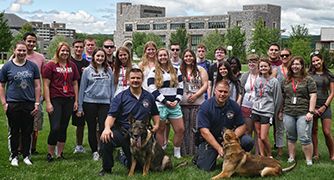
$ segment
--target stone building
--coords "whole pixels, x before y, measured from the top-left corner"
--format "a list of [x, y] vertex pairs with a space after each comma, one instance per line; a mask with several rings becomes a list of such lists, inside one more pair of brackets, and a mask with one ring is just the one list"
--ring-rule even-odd
[[334, 27], [321, 27], [320, 34], [320, 40], [316, 41], [316, 50], [320, 50], [323, 47], [327, 50], [332, 53], [334, 52]]
[[264, 22], [265, 27], [281, 29], [281, 7], [276, 5], [266, 4], [244, 5], [242, 11], [230, 11], [223, 15], [192, 16], [176, 17], [166, 17], [166, 11], [165, 7], [161, 7], [145, 5], [133, 5], [130, 3], [119, 2], [121, 3], [117, 3], [117, 8], [116, 29], [114, 33], [114, 39], [117, 47], [124, 45], [131, 48], [132, 44], [132, 37], [135, 32], [155, 33], [161, 37], [164, 43], [168, 46], [171, 33], [176, 32], [176, 29], [180, 27], [185, 28], [190, 36], [189, 44], [189, 48], [195, 49], [197, 44], [201, 43], [201, 37], [218, 29], [223, 34], [227, 33], [227, 29], [232, 28], [235, 26], [242, 26], [242, 30], [246, 30], [246, 48], [247, 50], [250, 43], [249, 39], [252, 35], [252, 31], [254, 27], [253, 22], [257, 21], [258, 17], [261, 16]]

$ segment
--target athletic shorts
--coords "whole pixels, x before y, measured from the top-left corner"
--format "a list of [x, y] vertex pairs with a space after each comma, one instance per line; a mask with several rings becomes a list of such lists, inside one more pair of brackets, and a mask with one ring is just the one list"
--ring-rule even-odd
[[260, 122], [262, 124], [270, 124], [268, 123], [272, 124], [272, 119], [274, 118], [270, 117], [263, 116], [256, 114], [252, 113], [250, 118], [254, 121], [256, 122]]
[[182, 117], [182, 113], [181, 108], [179, 104], [177, 104], [175, 108], [169, 108], [165, 106], [161, 107], [158, 107], [160, 118], [160, 120], [166, 120], [168, 118], [173, 118], [175, 119], [180, 118]]
[[73, 111], [72, 114], [72, 125], [79, 127], [85, 126], [85, 120], [84, 116], [79, 117], [76, 115], [77, 111]]

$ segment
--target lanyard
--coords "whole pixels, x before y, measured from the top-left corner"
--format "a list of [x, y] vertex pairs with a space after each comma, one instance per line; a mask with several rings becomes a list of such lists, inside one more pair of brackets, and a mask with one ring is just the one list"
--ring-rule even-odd
[[284, 76], [285, 78], [286, 76], [286, 74], [283, 66], [282, 65], [282, 69]]
[[187, 72], [187, 81], [190, 82], [191, 76], [191, 72]]
[[[251, 91], [253, 91], [253, 87], [254, 88], [257, 77], [257, 73], [253, 82], [252, 81], [252, 76], [250, 72], [250, 81]], [[254, 83], [254, 84], [253, 85], [253, 83]]]
[[[265, 90], [265, 88], [270, 77], [271, 76], [269, 76], [266, 81], [265, 85], [263, 87], [263, 91], [260, 87], [260, 96], [262, 99], [263, 94]], [[261, 84], [262, 86], [262, 82], [263, 78], [261, 78]]]
[[66, 71], [67, 72], [63, 71], [63, 67], [58, 61], [60, 68], [61, 66], [61, 72], [64, 76], [64, 85], [66, 85], [66, 81], [68, 73], [68, 63], [66, 63]]
[[122, 79], [124, 88], [126, 85], [127, 87], [127, 83], [125, 79], [125, 75], [126, 67], [125, 67], [121, 65], [122, 73]]
[[294, 78], [292, 78], [292, 82], [293, 88], [294, 93], [296, 93], [296, 90], [298, 86], [299, 81], [298, 80], [295, 87], [294, 82]]

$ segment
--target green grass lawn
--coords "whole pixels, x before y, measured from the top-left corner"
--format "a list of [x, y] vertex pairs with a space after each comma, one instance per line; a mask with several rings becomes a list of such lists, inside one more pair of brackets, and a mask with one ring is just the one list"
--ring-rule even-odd
[[[0, 179], [169, 179], [173, 180], [180, 179], [209, 179], [221, 172], [222, 159], [218, 159], [217, 167], [214, 172], [207, 172], [202, 170], [198, 170], [196, 166], [191, 163], [192, 156], [186, 156], [179, 159], [173, 158], [173, 148], [172, 143], [166, 150], [167, 154], [171, 155], [173, 164], [176, 164], [184, 160], [188, 160], [189, 164], [180, 168], [166, 171], [167, 172], [150, 172], [147, 176], [142, 176], [142, 171], [136, 171], [134, 175], [130, 178], [127, 177], [129, 170], [116, 161], [112, 174], [100, 178], [97, 174], [102, 168], [102, 160], [96, 161], [92, 161], [92, 153], [89, 147], [87, 136], [87, 129], [86, 127], [83, 147], [87, 149], [88, 154], [73, 154], [75, 146], [75, 127], [70, 124], [67, 133], [67, 140], [64, 151], [65, 160], [57, 160], [53, 163], [47, 163], [46, 159], [47, 151], [47, 139], [49, 131], [49, 123], [47, 114], [44, 118], [44, 129], [39, 133], [37, 149], [42, 155], [32, 156], [33, 165], [29, 166], [22, 162], [22, 155], [19, 159], [19, 167], [10, 166], [8, 146], [8, 136], [7, 121], [2, 107], [0, 110], [0, 152], [2, 152], [0, 156]], [[296, 158], [298, 165], [294, 170], [274, 179], [304, 180], [309, 179], [315, 180], [334, 179], [334, 170], [333, 172], [334, 162], [329, 159], [329, 155], [321, 129], [321, 125], [319, 125], [319, 150], [320, 158], [314, 161], [314, 165], [310, 166], [306, 166], [305, 159], [300, 144], [298, 143]], [[273, 151], [273, 155], [281, 164], [283, 168], [291, 165], [286, 162], [288, 158], [286, 147], [283, 147], [283, 157], [276, 158], [277, 151]], [[269, 134], [269, 138], [273, 144], [272, 127]], [[251, 178], [242, 178], [234, 175], [231, 179], [249, 179]], [[332, 123], [332, 134], [334, 134], [334, 126]], [[252, 179], [263, 179], [257, 177]], [[172, 134], [169, 139], [172, 140]], [[332, 108], [334, 105], [332, 102]]]

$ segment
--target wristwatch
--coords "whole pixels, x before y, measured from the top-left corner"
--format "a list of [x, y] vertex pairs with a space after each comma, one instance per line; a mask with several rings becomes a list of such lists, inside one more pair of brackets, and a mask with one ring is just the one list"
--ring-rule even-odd
[[310, 114], [314, 114], [314, 111], [309, 111]]

